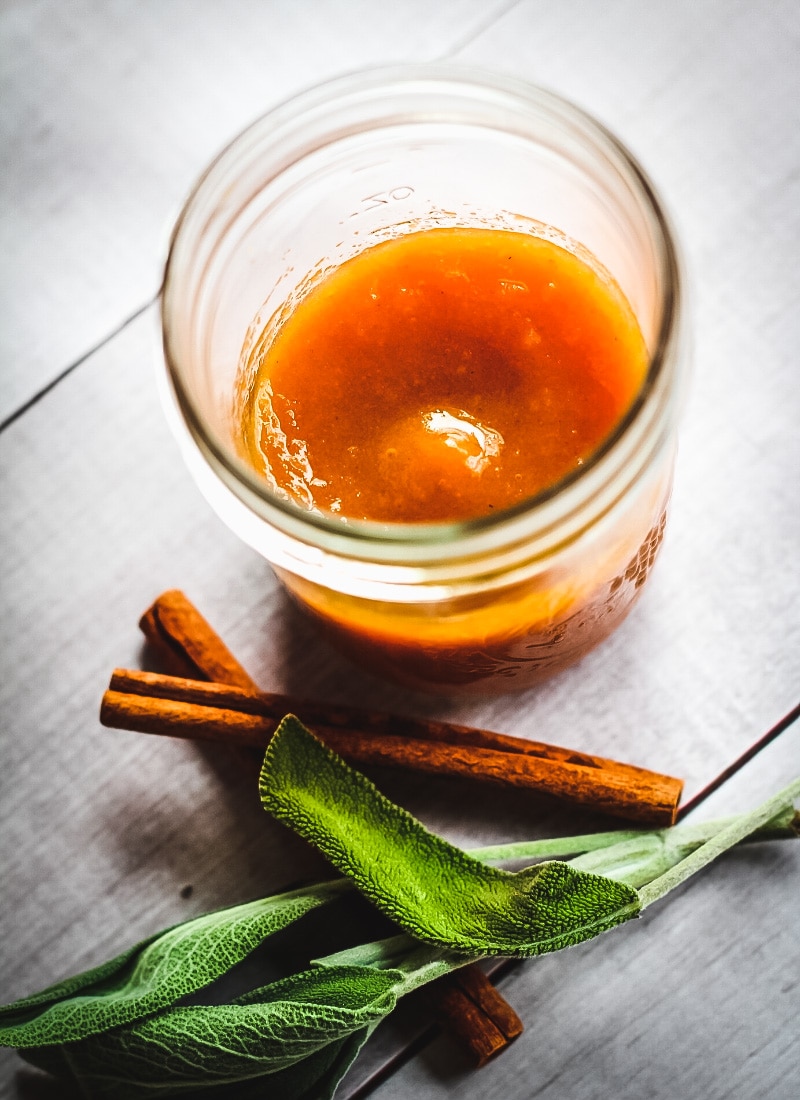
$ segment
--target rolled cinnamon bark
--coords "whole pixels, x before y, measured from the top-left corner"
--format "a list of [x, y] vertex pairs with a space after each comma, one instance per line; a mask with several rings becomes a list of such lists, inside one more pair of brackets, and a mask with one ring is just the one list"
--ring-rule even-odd
[[358, 765], [378, 765], [486, 781], [526, 788], [652, 826], [666, 826], [674, 823], [682, 787], [680, 780], [626, 764], [557, 747], [464, 726], [394, 717], [350, 708], [332, 707], [256, 690], [119, 668], [114, 672], [101, 706], [101, 721], [108, 726], [192, 739], [217, 741], [263, 750], [283, 716], [292, 712], [335, 751]]

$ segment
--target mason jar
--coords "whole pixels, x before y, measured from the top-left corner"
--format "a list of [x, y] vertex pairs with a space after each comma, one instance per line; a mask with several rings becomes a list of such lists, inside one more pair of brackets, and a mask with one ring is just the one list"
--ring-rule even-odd
[[[202, 492], [225, 523], [269, 562], [283, 585], [340, 649], [388, 677], [427, 691], [493, 693], [524, 688], [578, 660], [619, 625], [640, 595], [663, 538], [675, 456], [676, 426], [688, 363], [678, 255], [667, 218], [651, 183], [623, 144], [583, 111], [548, 92], [515, 80], [450, 66], [434, 65], [393, 68], [350, 75], [306, 91], [260, 118], [219, 154], [191, 192], [172, 235], [161, 297], [167, 407], [187, 461]], [[373, 523], [306, 509], [274, 492], [247, 459], [241, 437], [242, 396], [250, 385], [248, 352], [265, 331], [276, 330], [319, 277], [374, 244], [409, 233], [450, 226], [506, 229], [546, 237], [596, 264], [618, 284], [637, 320], [649, 355], [644, 382], [620, 422], [581, 467], [527, 500], [491, 515], [450, 523]]]

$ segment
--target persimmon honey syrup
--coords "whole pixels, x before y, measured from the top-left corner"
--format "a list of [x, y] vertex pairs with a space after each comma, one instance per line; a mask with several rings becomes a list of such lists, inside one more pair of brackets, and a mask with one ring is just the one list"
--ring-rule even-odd
[[436, 228], [395, 237], [365, 250], [321, 276], [274, 329], [269, 325], [252, 349], [248, 372], [254, 379], [241, 423], [246, 455], [274, 492], [304, 508], [348, 520], [412, 523], [461, 521], [498, 512], [534, 496], [581, 467], [620, 421], [640, 388], [648, 367], [647, 350], [634, 314], [617, 284], [589, 255], [578, 255], [550, 239], [510, 230], [479, 228]]

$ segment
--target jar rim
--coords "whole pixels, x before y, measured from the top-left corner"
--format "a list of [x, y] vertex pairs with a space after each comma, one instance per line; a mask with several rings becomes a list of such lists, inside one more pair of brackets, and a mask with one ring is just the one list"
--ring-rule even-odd
[[[585, 110], [552, 91], [509, 76], [452, 63], [398, 65], [360, 70], [306, 88], [272, 108], [239, 133], [210, 163], [187, 196], [170, 236], [160, 295], [162, 341], [167, 381], [185, 433], [219, 480], [247, 508], [288, 537], [354, 558], [378, 561], [404, 561], [412, 547], [416, 556], [441, 558], [453, 547], [462, 552], [495, 542], [499, 531], [551, 527], [560, 513], [579, 508], [619, 467], [614, 458], [638, 428], [646, 433], [645, 414], [655, 403], [665, 405], [669, 391], [663, 376], [674, 356], [681, 302], [681, 264], [669, 218], [653, 184], [635, 157], [613, 133]], [[582, 466], [524, 500], [494, 512], [454, 522], [418, 523], [391, 523], [330, 517], [281, 498], [211, 429], [185, 381], [171, 339], [170, 312], [175, 274], [191, 215], [217, 177], [248, 143], [257, 140], [272, 127], [299, 127], [310, 112], [329, 110], [332, 121], [337, 105], [351, 95], [393, 90], [399, 94], [415, 85], [429, 85], [434, 89], [499, 95], [520, 107], [533, 106], [580, 129], [638, 192], [652, 232], [661, 275], [662, 292], [656, 337], [643, 383], [623, 417]], [[299, 148], [294, 164], [319, 146]], [[332, 128], [328, 141], [342, 135]], [[664, 408], [651, 421], [663, 421]]]

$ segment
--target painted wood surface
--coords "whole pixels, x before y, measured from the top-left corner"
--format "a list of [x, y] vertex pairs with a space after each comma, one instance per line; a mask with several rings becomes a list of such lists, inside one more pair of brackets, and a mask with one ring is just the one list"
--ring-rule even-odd
[[[800, 13], [795, 3], [589, 0], [370, 4], [354, 0], [257, 3], [180, 0], [62, 4], [46, 1], [2, 5], [2, 360], [0, 466], [3, 643], [0, 664], [2, 744], [0, 992], [7, 1001], [98, 962], [159, 927], [321, 872], [320, 861], [266, 818], [257, 804], [252, 761], [240, 755], [101, 729], [96, 715], [110, 669], [143, 659], [137, 617], [159, 591], [177, 585], [190, 594], [264, 688], [451, 718], [684, 774], [691, 795], [794, 706], [800, 696], [798, 303], [800, 290]], [[223, 528], [197, 494], [165, 425], [155, 389], [157, 319], [153, 299], [171, 213], [206, 160], [254, 116], [307, 83], [360, 65], [449, 57], [521, 76], [563, 92], [595, 113], [633, 148], [661, 189], [680, 233], [691, 281], [695, 371], [684, 423], [671, 522], [661, 560], [634, 615], [608, 643], [576, 668], [535, 691], [492, 701], [429, 701], [380, 682], [341, 660], [293, 613], [266, 566]], [[527, 1024], [525, 1035], [495, 1063], [471, 1075], [445, 1037], [387, 1078], [374, 1095], [436, 1097], [793, 1097], [799, 1068], [798, 852], [776, 844], [735, 854], [640, 920], [591, 945], [517, 968], [502, 987]], [[429, 778], [413, 781], [386, 773], [382, 787], [434, 828], [464, 845], [569, 831], [591, 824], [542, 800]], [[709, 814], [756, 802], [799, 770], [800, 741], [794, 728], [702, 809]], [[350, 1096], [424, 1024], [411, 1015], [381, 1028], [339, 1093]], [[24, 1097], [33, 1086], [14, 1054], [0, 1060], [0, 1096]]]

